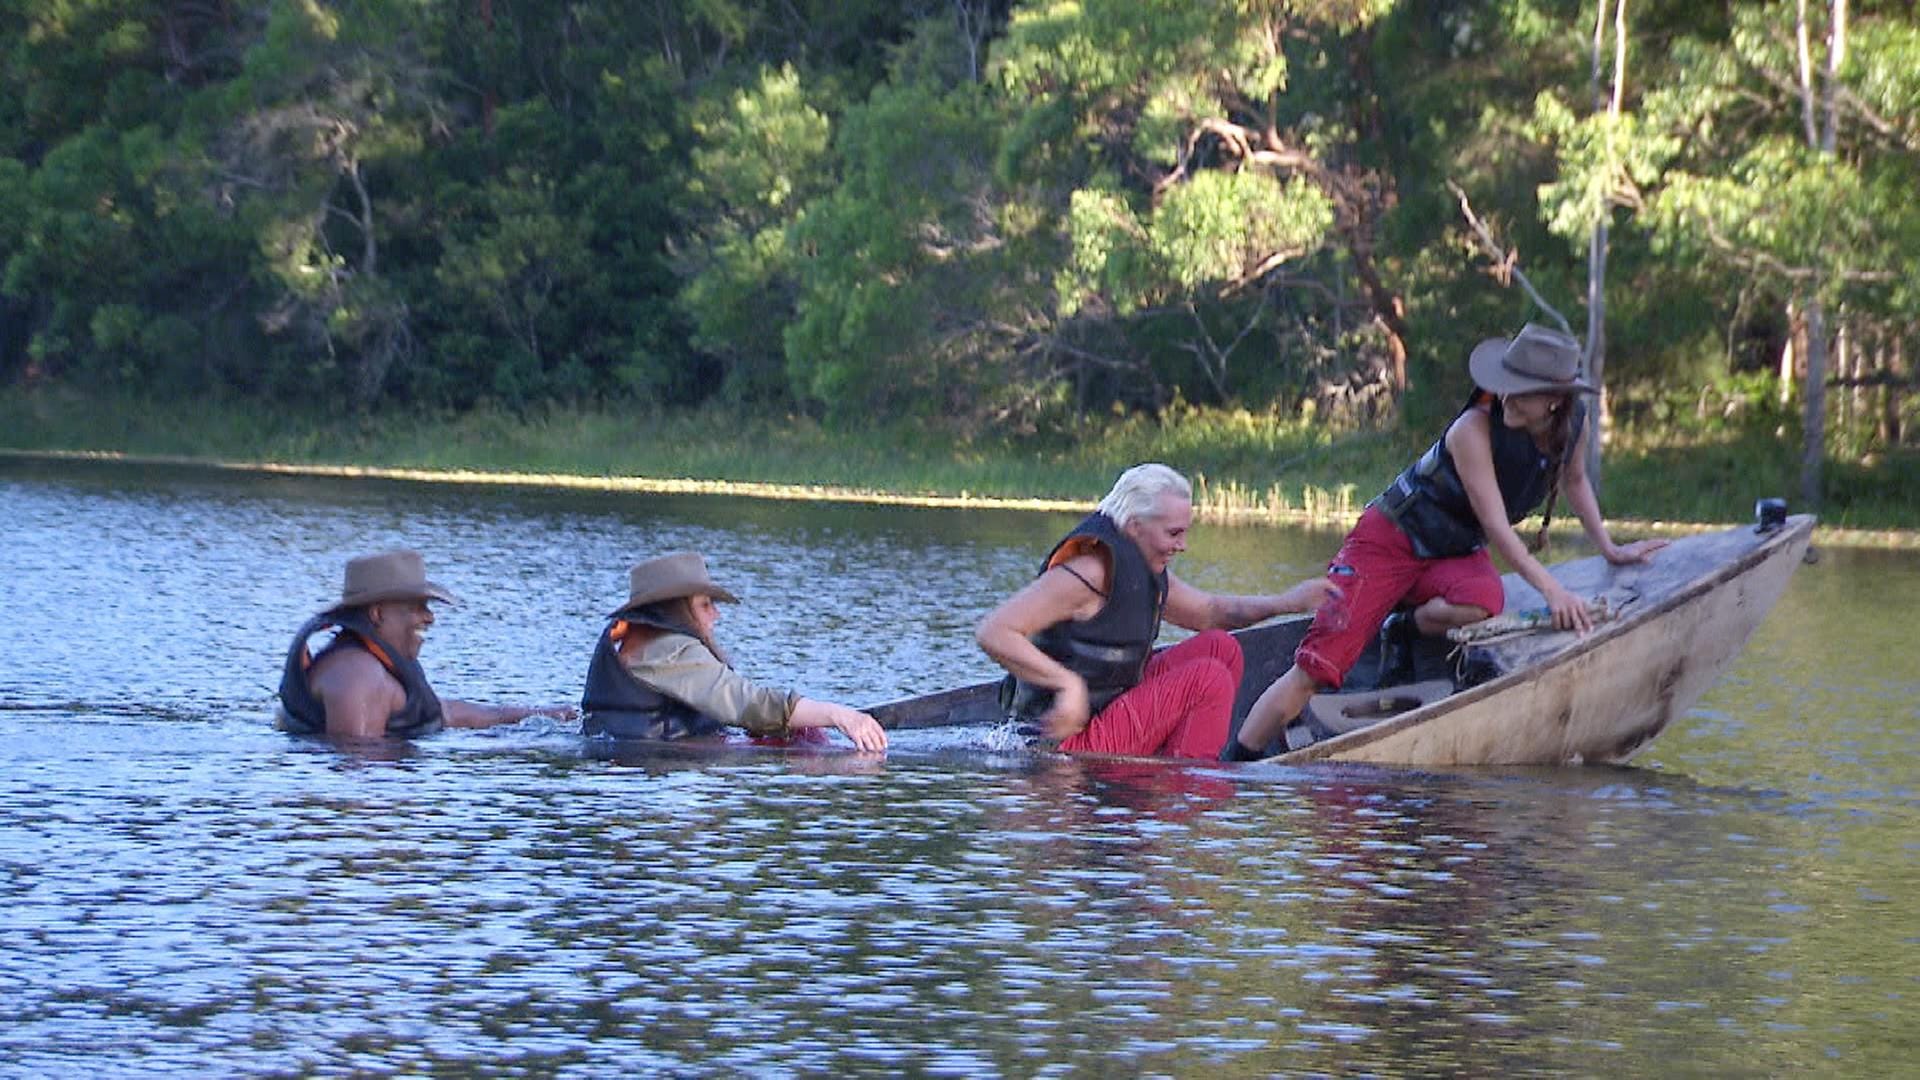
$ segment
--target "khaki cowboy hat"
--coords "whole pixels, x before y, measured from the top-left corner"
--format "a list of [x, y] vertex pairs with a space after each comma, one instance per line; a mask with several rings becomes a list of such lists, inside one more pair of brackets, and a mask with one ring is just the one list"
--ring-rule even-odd
[[1581, 350], [1577, 341], [1567, 334], [1530, 323], [1511, 339], [1496, 338], [1483, 341], [1472, 352], [1469, 365], [1473, 380], [1481, 388], [1497, 394], [1518, 394], [1536, 392], [1595, 393], [1597, 389], [1583, 378]]
[[730, 591], [714, 582], [709, 575], [703, 555], [691, 552], [681, 552], [658, 557], [637, 564], [630, 569], [630, 596], [622, 606], [611, 614], [615, 616], [649, 604], [696, 595], [706, 595], [721, 601], [738, 602], [738, 598]]
[[453, 603], [455, 598], [442, 587], [426, 578], [423, 558], [419, 552], [405, 548], [352, 558], [346, 565], [341, 599], [322, 612], [332, 612], [394, 600], [433, 599]]

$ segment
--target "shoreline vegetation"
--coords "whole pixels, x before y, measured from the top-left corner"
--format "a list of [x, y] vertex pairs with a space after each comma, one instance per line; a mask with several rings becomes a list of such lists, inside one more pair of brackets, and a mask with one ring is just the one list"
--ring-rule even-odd
[[[17, 390], [0, 398], [0, 459], [89, 460], [289, 475], [915, 506], [1078, 512], [1090, 509], [1120, 469], [1143, 460], [1165, 460], [1194, 479], [1197, 518], [1224, 525], [1344, 527], [1426, 442], [1386, 431], [1331, 434], [1321, 425], [1236, 411], [1186, 410], [1157, 422], [1127, 418], [1027, 442], [968, 443], [905, 424], [856, 432], [829, 432], [804, 417], [760, 418], [711, 407], [677, 414], [554, 408], [530, 416], [483, 410], [454, 416], [387, 414], [330, 420], [212, 402], [169, 404]], [[1681, 533], [1750, 522], [1754, 499], [1793, 491], [1791, 440], [1757, 432], [1743, 439], [1693, 437], [1661, 443], [1628, 432], [1613, 438], [1603, 475], [1609, 524], [1621, 533]], [[1875, 483], [1826, 508], [1815, 540], [1829, 546], [1920, 549], [1914, 461], [1894, 470], [1873, 462]], [[1578, 534], [1578, 524], [1563, 502], [1555, 514], [1555, 536]]]
[[1202, 482], [1200, 509], [1212, 520], [1343, 523], [1431, 441], [1470, 393], [1472, 351], [1532, 323], [1578, 329], [1608, 435], [1596, 484], [1614, 521], [1701, 523], [1747, 521], [1757, 498], [1782, 496], [1839, 530], [1920, 530], [1920, 301], [1911, 268], [1920, 239], [1919, 21], [1910, 4], [1657, 3], [1632, 6], [1519, 3], [1143, 4], [1128, 0], [652, 0], [550, 4], [240, 0], [33, 0], [0, 7], [0, 447], [283, 464], [762, 485], [799, 497], [1087, 503], [1127, 464], [1161, 459]]

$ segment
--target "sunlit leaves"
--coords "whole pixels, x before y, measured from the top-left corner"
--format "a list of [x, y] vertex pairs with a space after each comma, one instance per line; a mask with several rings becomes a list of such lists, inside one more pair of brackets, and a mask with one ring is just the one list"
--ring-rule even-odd
[[1729, 163], [1720, 175], [1675, 174], [1655, 206], [1656, 244], [1664, 251], [1684, 243], [1688, 250], [1735, 263], [1761, 276], [1776, 276], [1784, 292], [1822, 282], [1837, 288], [1848, 270], [1871, 263], [1879, 246], [1874, 237], [1884, 225], [1870, 209], [1896, 211], [1897, 207], [1870, 207], [1867, 187], [1858, 171], [1843, 160], [1823, 158], [1790, 137], [1776, 137], [1762, 141]]
[[[1386, 0], [1238, 0], [1217, 5], [1174, 0], [1051, 0], [1017, 9], [997, 69], [1018, 116], [1002, 172], [1066, 189], [1063, 224], [1070, 258], [1053, 274], [1057, 314], [1064, 319], [1103, 309], [1124, 318], [1185, 297], [1208, 302], [1320, 247], [1334, 224], [1330, 196], [1301, 175], [1312, 168], [1296, 155], [1338, 155], [1351, 132], [1323, 117], [1309, 117], [1283, 146], [1276, 109], [1293, 76], [1289, 49], [1316, 35], [1334, 36], [1371, 24], [1395, 6]], [[1082, 152], [1064, 155], [1058, 147], [1077, 139]], [[1140, 191], [1143, 179], [1157, 179], [1150, 195]], [[1284, 172], [1273, 163], [1284, 156], [1292, 162]]]
[[1241, 282], [1273, 261], [1303, 257], [1319, 247], [1332, 223], [1332, 208], [1323, 193], [1304, 181], [1281, 182], [1251, 170], [1232, 173], [1210, 170], [1173, 189], [1142, 222], [1117, 194], [1090, 190], [1075, 192], [1069, 219], [1073, 260], [1060, 282], [1062, 314], [1072, 315], [1096, 293], [1108, 296], [1123, 316], [1178, 295]]
[[718, 204], [732, 222], [749, 230], [794, 211], [798, 203], [817, 194], [822, 182], [821, 162], [827, 150], [830, 126], [826, 116], [806, 102], [797, 71], [790, 65], [764, 71], [757, 86], [738, 92], [718, 117], [694, 123], [702, 144], [694, 151], [691, 191]]
[[1607, 222], [1614, 208], [1640, 205], [1643, 186], [1655, 183], [1680, 148], [1680, 139], [1669, 130], [1645, 125], [1633, 112], [1616, 116], [1601, 112], [1578, 117], [1551, 92], [1537, 98], [1531, 130], [1558, 148], [1558, 178], [1539, 187], [1539, 200], [1550, 230], [1578, 247], [1584, 246], [1595, 224]]
[[698, 344], [726, 360], [726, 390], [740, 397], [783, 397], [787, 391], [781, 327], [793, 317], [792, 301], [796, 286], [787, 234], [807, 205], [828, 189], [829, 119], [806, 100], [797, 71], [788, 65], [763, 71], [756, 86], [737, 92], [715, 116], [694, 123], [701, 142], [693, 153], [688, 191], [696, 200], [698, 224], [682, 256], [688, 279], [680, 303], [695, 320]]
[[798, 390], [840, 416], [904, 400], [937, 401], [941, 379], [965, 379], [964, 370], [941, 366], [954, 359], [943, 343], [980, 318], [981, 296], [993, 290], [1003, 240], [987, 204], [994, 144], [978, 88], [913, 85], [878, 89], [865, 106], [848, 112], [835, 147], [842, 171], [840, 188], [811, 207], [798, 226], [795, 240], [803, 254], [799, 316], [785, 334], [790, 374]]
[[[1850, 296], [1864, 317], [1879, 303], [1910, 304], [1911, 293], [1897, 285], [1910, 258], [1909, 240], [1920, 232], [1920, 146], [1914, 145], [1914, 105], [1920, 101], [1920, 32], [1911, 22], [1870, 16], [1851, 26], [1847, 63], [1842, 67], [1835, 155], [1809, 145], [1792, 4], [1768, 3], [1737, 7], [1725, 42], [1697, 39], [1677, 43], [1672, 51], [1676, 78], [1647, 99], [1640, 129], [1662, 124], [1678, 149], [1650, 199], [1651, 240], [1657, 253], [1695, 257], [1735, 268], [1784, 295]], [[1825, 129], [1825, 13], [1821, 4], [1810, 4], [1809, 55], [1816, 129]]]
[[1882, 136], [1904, 147], [1910, 153], [1920, 153], [1920, 25], [1883, 19], [1857, 24], [1852, 31], [1848, 66], [1849, 88], [1863, 111], [1854, 118], [1862, 125], [1864, 134]]
[[1263, 173], [1247, 169], [1234, 173], [1203, 171], [1189, 183], [1171, 189], [1153, 215], [1151, 231], [1154, 248], [1178, 284], [1187, 289], [1242, 279], [1275, 257], [1299, 258], [1316, 248], [1332, 225], [1332, 209], [1325, 195], [1304, 180], [1296, 179], [1284, 184]]

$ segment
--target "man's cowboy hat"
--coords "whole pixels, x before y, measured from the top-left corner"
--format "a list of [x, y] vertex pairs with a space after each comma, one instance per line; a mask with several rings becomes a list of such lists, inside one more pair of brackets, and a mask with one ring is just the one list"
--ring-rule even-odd
[[433, 599], [453, 603], [454, 597], [439, 585], [426, 579], [422, 554], [414, 550], [400, 549], [352, 558], [346, 565], [342, 595], [339, 601], [324, 610], [328, 613], [394, 600]]
[[630, 571], [630, 598], [611, 615], [616, 616], [649, 604], [696, 595], [706, 595], [717, 600], [737, 603], [737, 597], [730, 591], [711, 580], [702, 554], [683, 552], [658, 557], [635, 565]]
[[1575, 339], [1564, 333], [1529, 323], [1512, 340], [1497, 338], [1483, 341], [1472, 352], [1469, 365], [1473, 380], [1481, 388], [1497, 394], [1518, 394], [1534, 392], [1595, 393], [1597, 389], [1582, 377], [1581, 349]]

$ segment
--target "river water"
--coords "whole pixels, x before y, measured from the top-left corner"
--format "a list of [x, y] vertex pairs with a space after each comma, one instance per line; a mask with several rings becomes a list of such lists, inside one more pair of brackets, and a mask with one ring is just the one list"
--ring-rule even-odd
[[[1805, 568], [1727, 678], [1629, 768], [1443, 771], [1101, 764], [1028, 754], [980, 732], [900, 732], [883, 762], [819, 752], [608, 753], [559, 720], [444, 734], [384, 753], [347, 753], [272, 729], [272, 692], [291, 630], [334, 596], [348, 554], [410, 544], [463, 603], [443, 609], [422, 658], [442, 693], [479, 701], [576, 699], [600, 616], [623, 600], [629, 563], [666, 550], [697, 548], [744, 603], [726, 608], [718, 633], [747, 675], [861, 705], [991, 676], [969, 633], [987, 607], [1026, 580], [1067, 516], [322, 480], [109, 464], [0, 462], [0, 1042], [0, 1074], [22, 1076], [344, 1074], [674, 1075], [901, 1074], [1900, 1074], [1920, 1051], [1919, 672], [1907, 626], [1920, 601], [1920, 556], [1833, 549]], [[1246, 592], [1315, 573], [1337, 533], [1202, 527], [1176, 569], [1202, 587]]]

